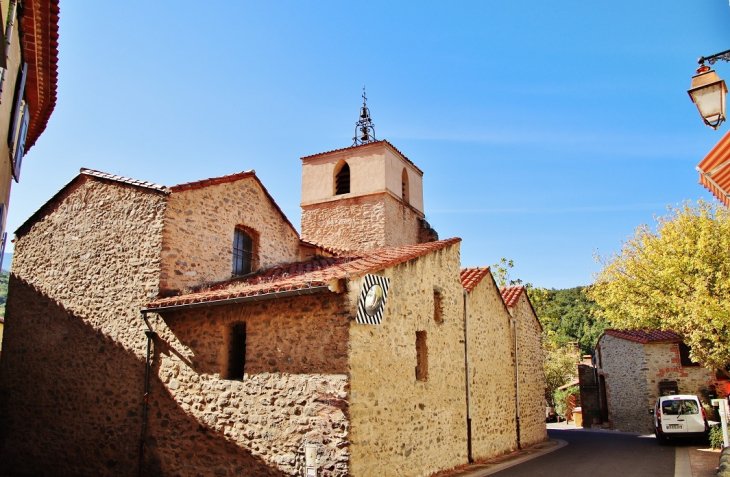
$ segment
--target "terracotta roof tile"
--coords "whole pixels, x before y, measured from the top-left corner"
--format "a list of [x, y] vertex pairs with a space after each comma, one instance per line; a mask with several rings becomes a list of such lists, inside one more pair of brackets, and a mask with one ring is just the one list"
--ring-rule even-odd
[[325, 286], [334, 280], [359, 277], [369, 273], [373, 273], [442, 249], [460, 242], [460, 237], [441, 241], [377, 250], [350, 257], [330, 257], [290, 264], [262, 272], [253, 277], [243, 280], [228, 281], [199, 292], [156, 300], [148, 305], [150, 309], [213, 301], [252, 296], [281, 291], [304, 289], [319, 286]]
[[249, 170], [227, 175], [216, 177], [175, 185], [170, 187], [171, 192], [178, 192], [182, 191], [202, 188], [213, 185], [235, 181], [244, 178], [255, 176], [255, 170]]
[[470, 294], [474, 289], [482, 280], [485, 277], [491, 273], [489, 267], [474, 267], [470, 268], [461, 268], [460, 275], [463, 287]]
[[646, 344], [650, 342], [674, 342], [683, 341], [682, 336], [672, 331], [653, 330], [649, 329], [639, 330], [622, 330], [608, 329], [603, 333], [616, 337], [640, 343]]
[[525, 288], [522, 284], [518, 286], [501, 287], [500, 292], [505, 304], [509, 309], [515, 306]]
[[23, 15], [19, 20], [19, 26], [24, 34], [21, 38], [21, 46], [24, 60], [28, 63], [28, 72], [26, 80], [26, 97], [30, 106], [31, 115], [29, 121], [25, 151], [30, 150], [46, 127], [57, 101], [58, 59], [58, 29], [59, 11], [58, 0], [26, 0], [23, 5]]
[[134, 186], [152, 189], [167, 194], [171, 193], [169, 189], [162, 185], [139, 180], [125, 177], [102, 172], [85, 168], [81, 168], [79, 173], [86, 175], [122, 183]]
[[419, 168], [399, 150], [387, 140], [380, 140], [369, 143], [332, 150], [311, 155], [302, 157], [301, 160], [309, 159], [333, 153], [349, 150], [360, 148], [364, 148], [375, 145], [380, 144], [386, 144], [395, 151], [402, 157], [422, 175], [423, 175], [423, 171]]

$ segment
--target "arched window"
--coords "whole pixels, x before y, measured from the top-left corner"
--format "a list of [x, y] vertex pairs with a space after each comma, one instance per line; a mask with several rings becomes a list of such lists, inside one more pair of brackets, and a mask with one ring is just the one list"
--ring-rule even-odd
[[402, 172], [402, 198], [404, 202], [409, 203], [409, 185], [408, 176], [406, 168], [404, 168]]
[[350, 193], [350, 170], [349, 165], [345, 162], [337, 173], [335, 180], [335, 195], [340, 195]]
[[254, 241], [252, 235], [238, 227], [234, 229], [233, 254], [232, 275], [244, 275], [252, 272], [253, 260]]

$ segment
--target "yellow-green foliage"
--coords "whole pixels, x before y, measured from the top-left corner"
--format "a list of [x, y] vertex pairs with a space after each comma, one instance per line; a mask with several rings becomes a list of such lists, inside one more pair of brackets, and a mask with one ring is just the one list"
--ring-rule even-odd
[[722, 206], [700, 201], [695, 204], [687, 201], [680, 207], [670, 209], [666, 216], [658, 218], [655, 230], [644, 224], [624, 243], [621, 251], [610, 256], [597, 258], [602, 266], [587, 294], [604, 309], [596, 311], [610, 322], [612, 327], [628, 329], [651, 328], [675, 331], [683, 335], [687, 344], [691, 347], [694, 360], [706, 365], [724, 367], [730, 360], [730, 212]]

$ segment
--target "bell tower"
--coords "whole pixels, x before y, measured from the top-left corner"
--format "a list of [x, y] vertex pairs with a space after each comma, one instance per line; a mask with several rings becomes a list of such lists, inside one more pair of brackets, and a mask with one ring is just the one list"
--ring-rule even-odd
[[336, 251], [362, 252], [385, 247], [409, 245], [437, 239], [437, 235], [425, 221], [422, 182], [423, 172], [388, 141], [375, 139], [374, 125], [363, 93], [363, 105], [356, 125], [354, 142], [351, 147], [318, 154], [302, 158], [302, 200], [301, 235], [302, 239]]

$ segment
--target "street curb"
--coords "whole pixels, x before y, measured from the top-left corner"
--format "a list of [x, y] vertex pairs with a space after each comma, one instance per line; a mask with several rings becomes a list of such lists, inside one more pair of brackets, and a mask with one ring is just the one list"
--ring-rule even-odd
[[476, 470], [476, 471], [459, 474], [459, 477], [483, 477], [491, 475], [511, 467], [521, 464], [525, 462], [552, 452], [564, 447], [568, 445], [568, 442], [560, 439], [551, 439], [549, 440], [555, 444], [553, 446], [539, 451], [518, 457], [514, 459], [499, 463], [491, 464], [476, 464], [479, 465], [489, 465], [489, 468]]

